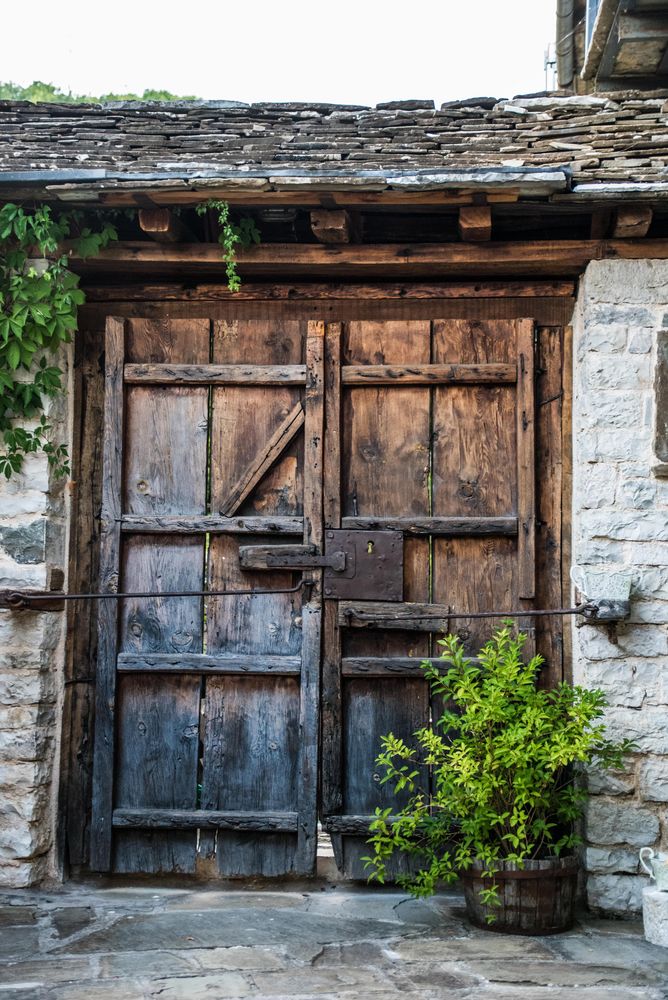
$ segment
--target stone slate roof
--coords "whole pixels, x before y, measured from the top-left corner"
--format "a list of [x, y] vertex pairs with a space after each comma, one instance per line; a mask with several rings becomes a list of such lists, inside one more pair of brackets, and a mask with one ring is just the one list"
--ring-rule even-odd
[[92, 189], [120, 187], [202, 187], [227, 181], [253, 190], [312, 183], [336, 188], [352, 184], [377, 190], [398, 187], [431, 188], [476, 185], [521, 184], [538, 195], [567, 190], [582, 194], [606, 188], [668, 195], [668, 91], [641, 94], [634, 92], [616, 93], [609, 97], [548, 95], [501, 100], [482, 98], [444, 104], [437, 110], [430, 101], [394, 102], [374, 108], [312, 104], [240, 104], [232, 102], [122, 103], [99, 105], [67, 105], [0, 102], [0, 185], [40, 184], [64, 195], [73, 184]]

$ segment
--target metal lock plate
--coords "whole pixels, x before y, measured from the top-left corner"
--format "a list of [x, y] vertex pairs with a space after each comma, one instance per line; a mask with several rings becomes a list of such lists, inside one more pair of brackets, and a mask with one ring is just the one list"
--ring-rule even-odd
[[325, 556], [342, 551], [345, 555], [345, 569], [338, 571], [330, 567], [324, 569], [323, 592], [325, 599], [375, 600], [399, 602], [403, 600], [403, 535], [401, 531], [388, 530], [374, 531], [325, 529]]

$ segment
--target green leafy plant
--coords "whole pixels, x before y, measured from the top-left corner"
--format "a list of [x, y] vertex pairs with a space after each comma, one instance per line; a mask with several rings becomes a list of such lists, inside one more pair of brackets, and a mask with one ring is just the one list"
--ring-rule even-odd
[[259, 244], [261, 239], [259, 231], [253, 219], [249, 217], [242, 217], [236, 225], [230, 218], [230, 206], [226, 201], [210, 199], [196, 206], [196, 213], [201, 216], [206, 214], [209, 210], [215, 212], [219, 229], [218, 241], [223, 251], [223, 259], [226, 264], [226, 275], [229, 289], [233, 292], [239, 291], [241, 284], [236, 265], [236, 253], [238, 245], [245, 249], [255, 244]]
[[44, 413], [46, 399], [62, 391], [62, 370], [50, 361], [61, 345], [69, 341], [77, 326], [77, 310], [84, 300], [78, 277], [69, 270], [67, 255], [59, 250], [64, 240], [72, 238], [79, 257], [95, 255], [117, 236], [114, 226], [107, 222], [98, 229], [90, 228], [81, 212], [72, 212], [55, 217], [48, 206], [29, 208], [10, 203], [0, 207], [0, 427], [5, 447], [0, 456], [0, 473], [7, 478], [21, 470], [25, 455], [39, 451], [44, 452], [55, 474], [60, 476], [70, 474], [66, 447], [49, 442], [50, 426]]
[[[580, 842], [575, 829], [587, 793], [574, 774], [578, 767], [595, 762], [602, 767], [621, 768], [624, 755], [635, 747], [629, 740], [613, 741], [606, 736], [602, 717], [605, 704], [604, 693], [562, 683], [552, 690], [538, 689], [535, 681], [543, 658], [535, 656], [526, 664], [521, 657], [526, 635], [513, 633], [512, 622], [504, 622], [474, 660], [465, 656], [461, 640], [451, 635], [439, 641], [444, 650], [438, 660], [422, 663], [435, 703], [448, 705], [431, 725], [416, 731], [414, 747], [391, 733], [382, 738], [382, 750], [376, 761], [384, 772], [382, 783], [393, 782], [395, 793], [403, 793], [404, 806], [377, 810], [370, 827], [372, 855], [364, 859], [374, 880], [385, 882], [389, 860], [405, 854], [415, 859], [416, 873], [397, 879], [416, 896], [432, 895], [439, 882], [451, 883], [476, 862], [483, 863], [483, 876], [491, 880], [491, 887], [480, 892], [482, 902], [493, 907], [498, 901], [498, 887], [493, 879], [503, 860], [524, 863], [568, 852]], [[421, 787], [430, 772], [432, 789]]]

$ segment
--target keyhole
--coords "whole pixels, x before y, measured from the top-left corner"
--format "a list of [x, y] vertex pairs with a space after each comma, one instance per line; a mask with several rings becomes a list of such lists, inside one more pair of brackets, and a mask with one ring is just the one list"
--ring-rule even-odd
[[368, 554], [372, 554], [374, 550], [374, 542], [372, 541], [368, 541], [367, 546], [367, 552]]

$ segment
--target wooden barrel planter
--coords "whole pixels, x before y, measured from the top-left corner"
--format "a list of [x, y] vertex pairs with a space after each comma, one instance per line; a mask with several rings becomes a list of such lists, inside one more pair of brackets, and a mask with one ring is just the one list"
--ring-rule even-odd
[[[552, 934], [570, 929], [574, 924], [577, 887], [578, 862], [575, 857], [553, 857], [538, 861], [526, 861], [521, 869], [516, 862], [500, 862], [501, 867], [494, 879], [482, 877], [483, 865], [478, 861], [467, 871], [461, 873], [468, 917], [475, 926], [497, 932], [530, 935]], [[500, 905], [492, 908], [482, 902], [479, 893], [482, 888], [491, 888], [494, 883], [498, 886]], [[488, 923], [486, 918], [491, 913], [495, 918], [494, 923]]]

